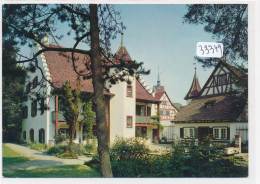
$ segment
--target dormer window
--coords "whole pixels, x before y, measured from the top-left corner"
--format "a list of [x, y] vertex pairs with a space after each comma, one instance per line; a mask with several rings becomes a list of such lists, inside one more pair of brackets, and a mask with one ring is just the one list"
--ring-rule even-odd
[[132, 85], [131, 84], [127, 84], [127, 97], [133, 97], [133, 92]]

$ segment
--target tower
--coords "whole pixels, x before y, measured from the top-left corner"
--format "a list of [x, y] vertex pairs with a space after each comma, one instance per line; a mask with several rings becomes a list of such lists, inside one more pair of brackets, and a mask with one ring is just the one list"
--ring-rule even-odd
[[194, 98], [199, 96], [200, 91], [201, 89], [198, 78], [196, 72], [196, 67], [193, 69], [195, 70], [193, 80], [190, 88], [187, 94], [184, 99], [186, 100]]

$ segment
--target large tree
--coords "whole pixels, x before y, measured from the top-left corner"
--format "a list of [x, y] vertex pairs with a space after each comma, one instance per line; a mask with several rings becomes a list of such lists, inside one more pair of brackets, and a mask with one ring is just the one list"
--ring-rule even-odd
[[[105, 100], [104, 91], [107, 87], [106, 83], [114, 84], [120, 81], [128, 81], [129, 77], [147, 73], [142, 67], [142, 63], [138, 63], [135, 61], [125, 61], [121, 59], [115, 61], [113, 55], [110, 50], [110, 40], [115, 38], [118, 33], [122, 33], [124, 27], [120, 19], [119, 13], [110, 5], [99, 5], [95, 4], [85, 5], [80, 4], [74, 5], [67, 4], [57, 5], [39, 5], [35, 4], [31, 5], [3, 5], [3, 31], [9, 31], [12, 37], [14, 37], [19, 45], [27, 45], [31, 46], [37, 43], [41, 48], [30, 58], [19, 61], [18, 63], [29, 63], [39, 69], [36, 58], [41, 54], [47, 51], [55, 51], [63, 53], [71, 53], [71, 59], [73, 64], [74, 70], [77, 74], [85, 79], [92, 79], [94, 91], [93, 99], [96, 116], [98, 146], [98, 150], [100, 161], [101, 174], [105, 177], [113, 177], [111, 168], [109, 152], [108, 136], [108, 132], [106, 128], [105, 109]], [[58, 46], [63, 35], [59, 32], [58, 26], [63, 22], [68, 28], [67, 34], [74, 36], [75, 44], [71, 47], [58, 47], [51, 47], [42, 40], [47, 35], [53, 39]], [[87, 67], [90, 71], [78, 71], [76, 65], [78, 58], [74, 56], [76, 52], [90, 57], [90, 61]], [[84, 47], [79, 48], [79, 45], [84, 45]]]
[[[228, 62], [242, 68], [247, 68], [248, 52], [248, 8], [247, 4], [196, 4], [192, 5], [187, 5], [187, 12], [184, 16], [184, 22], [192, 24], [200, 24], [204, 25], [204, 31], [211, 33], [213, 37], [218, 41], [223, 43], [224, 47], [224, 59]], [[203, 63], [203, 66], [211, 66], [216, 64], [220, 60], [216, 59], [206, 59], [196, 58], [199, 62]]]
[[18, 48], [14, 47], [13, 40], [6, 39], [6, 35], [3, 35], [3, 42], [2, 46], [3, 46], [2, 64], [3, 68], [2, 73], [3, 71], [2, 86], [2, 95], [3, 102], [2, 100], [3, 128], [3, 141], [19, 141], [20, 137], [21, 120], [23, 115], [23, 108], [22, 103], [24, 99], [24, 93], [23, 95], [25, 78], [26, 74], [25, 70], [21, 67], [15, 65], [16, 61], [17, 61], [16, 54]]

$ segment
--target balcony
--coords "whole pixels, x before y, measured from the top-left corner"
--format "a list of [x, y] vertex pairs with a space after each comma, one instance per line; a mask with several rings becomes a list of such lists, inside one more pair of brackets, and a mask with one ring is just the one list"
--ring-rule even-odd
[[157, 118], [153, 118], [150, 116], [142, 116], [136, 115], [136, 123], [148, 123], [149, 124], [153, 123], [157, 123], [159, 122], [155, 119]]
[[[58, 121], [65, 121], [65, 119], [62, 113], [63, 112], [58, 112]], [[52, 111], [52, 122], [56, 121], [55, 120], [56, 115], [55, 117], [55, 111]]]

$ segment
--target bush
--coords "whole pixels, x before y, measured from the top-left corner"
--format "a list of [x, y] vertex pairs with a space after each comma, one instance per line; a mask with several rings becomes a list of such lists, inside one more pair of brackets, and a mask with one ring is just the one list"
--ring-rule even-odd
[[149, 150], [142, 142], [135, 139], [118, 139], [111, 149], [111, 164], [114, 176], [117, 177], [242, 177], [247, 176], [247, 164], [242, 165], [237, 164], [239, 161], [241, 164], [241, 160], [237, 159], [232, 159], [223, 156], [223, 144], [213, 145], [210, 141], [206, 141], [198, 145], [197, 141], [189, 141], [174, 145], [172, 153], [163, 155], [152, 155]]
[[87, 144], [84, 146], [85, 150], [85, 154], [92, 155], [92, 154], [96, 154], [97, 152], [97, 146], [94, 144]]
[[59, 158], [68, 159], [77, 159], [78, 158], [76, 154], [71, 152], [64, 152], [66, 153], [57, 154], [58, 159]]
[[47, 150], [47, 154], [54, 155], [64, 153], [66, 149], [66, 145], [56, 145], [52, 147], [51, 147]]
[[138, 159], [145, 158], [149, 153], [150, 151], [146, 145], [144, 144], [145, 142], [145, 140], [141, 138], [131, 138], [127, 139], [117, 138], [115, 142], [112, 147], [111, 152], [111, 159], [114, 160], [119, 160]]
[[62, 134], [57, 134], [59, 135], [55, 135], [54, 140], [55, 138], [55, 143], [58, 144], [59, 144], [65, 141], [66, 140], [66, 136]]
[[36, 143], [33, 143], [29, 144], [29, 147], [32, 149], [40, 151], [43, 151], [47, 149], [47, 145], [43, 144]]
[[68, 152], [72, 153], [76, 155], [81, 155], [85, 153], [85, 150], [84, 146], [79, 144], [74, 144], [74, 143], [70, 145], [56, 145], [52, 147], [47, 150], [47, 154], [50, 154], [55, 155], [63, 153]]

